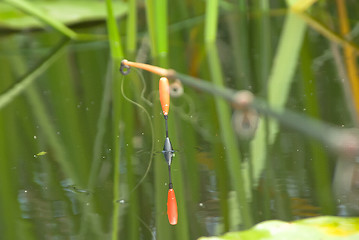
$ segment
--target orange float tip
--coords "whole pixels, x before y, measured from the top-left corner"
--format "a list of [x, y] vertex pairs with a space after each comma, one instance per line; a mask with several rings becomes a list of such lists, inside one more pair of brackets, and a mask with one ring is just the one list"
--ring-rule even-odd
[[159, 81], [159, 90], [160, 100], [162, 108], [163, 113], [166, 117], [168, 115], [170, 103], [170, 91], [169, 82], [167, 78], [165, 77], [161, 77]]
[[177, 204], [175, 194], [173, 189], [171, 187], [168, 192], [167, 210], [168, 219], [170, 224], [172, 225], [176, 225], [177, 223], [178, 217]]

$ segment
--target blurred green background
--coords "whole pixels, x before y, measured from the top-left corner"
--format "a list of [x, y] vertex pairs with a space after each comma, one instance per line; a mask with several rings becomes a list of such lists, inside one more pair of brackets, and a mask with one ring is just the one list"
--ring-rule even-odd
[[[358, 20], [359, 3], [354, 0], [327, 1], [323, 0], [184, 1], [180, 0], [107, 1], [45, 1], [2, 0], [0, 6], [0, 239], [193, 239], [246, 229], [264, 220], [275, 219], [288, 221], [322, 215], [354, 216], [358, 214], [359, 168], [358, 164], [359, 140], [356, 128], [359, 122], [359, 80], [357, 62], [359, 25]], [[175, 151], [172, 168], [172, 177], [178, 205], [179, 217], [177, 226], [170, 226], [166, 216], [168, 181], [167, 165], [161, 153], [166, 134], [158, 96], [158, 76], [132, 68], [130, 75], [122, 76], [119, 72], [120, 61], [124, 58], [176, 70], [185, 76], [192, 76], [211, 84], [212, 93], [171, 80], [171, 104], [169, 116], [169, 134]], [[215, 92], [224, 87], [235, 90], [250, 90], [265, 107], [240, 112]], [[264, 114], [273, 111], [278, 114]]]

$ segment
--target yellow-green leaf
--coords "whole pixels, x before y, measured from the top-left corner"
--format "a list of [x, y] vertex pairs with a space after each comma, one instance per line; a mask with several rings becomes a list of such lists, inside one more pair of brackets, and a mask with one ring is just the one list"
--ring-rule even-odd
[[298, 240], [306, 239], [315, 240], [319, 240], [323, 239], [328, 240], [352, 240], [359, 239], [359, 218], [351, 218], [339, 217], [324, 216], [320, 217], [311, 218], [290, 222], [286, 222], [275, 220], [266, 221], [258, 224], [248, 230], [240, 232], [230, 232], [218, 237], [203, 237], [198, 240], [273, 240], [285, 239]]

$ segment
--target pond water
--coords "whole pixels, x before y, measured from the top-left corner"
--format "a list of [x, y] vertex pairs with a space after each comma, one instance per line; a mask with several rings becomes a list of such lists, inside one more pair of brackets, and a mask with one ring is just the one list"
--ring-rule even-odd
[[[277, 219], [288, 221], [323, 215], [356, 216], [359, 211], [359, 166], [357, 160], [359, 138], [357, 132], [359, 97], [353, 84], [357, 78], [357, 16], [353, 14], [358, 5], [355, 1], [347, 1], [348, 16], [338, 15], [335, 3], [315, 4], [310, 14], [296, 14], [287, 12], [283, 3], [275, 1], [271, 7], [255, 4], [244, 14], [231, 11], [231, 3], [222, 2], [214, 53], [203, 43], [204, 19], [204, 5], [191, 6], [192, 13], [185, 19], [175, 15], [175, 6], [170, 6], [169, 49], [167, 66], [180, 72], [219, 85], [215, 68], [219, 71], [225, 86], [232, 89], [251, 91], [257, 99], [267, 99], [264, 109], [255, 107], [242, 111], [236, 110], [218, 95], [171, 80], [171, 101], [168, 121], [169, 135], [174, 151], [172, 170], [172, 180], [178, 204], [178, 225], [170, 226], [167, 216], [168, 167], [162, 153], [165, 136], [165, 124], [159, 101], [157, 76], [131, 68], [131, 73], [123, 77], [111, 60], [109, 46], [107, 40], [81, 41], [67, 41], [58, 33], [52, 30], [23, 30], [15, 32], [4, 32], [0, 38], [0, 195], [0, 239], [195, 239], [201, 236], [219, 235], [225, 232], [246, 229], [264, 220]], [[129, 60], [161, 65], [161, 60], [151, 58], [149, 38], [144, 17], [140, 16], [138, 51], [127, 56]], [[106, 23], [99, 21], [73, 26], [77, 33], [106, 35]], [[345, 17], [352, 32], [342, 33]], [[119, 19], [122, 35], [125, 36], [124, 19]], [[212, 61], [220, 63], [218, 70]]]

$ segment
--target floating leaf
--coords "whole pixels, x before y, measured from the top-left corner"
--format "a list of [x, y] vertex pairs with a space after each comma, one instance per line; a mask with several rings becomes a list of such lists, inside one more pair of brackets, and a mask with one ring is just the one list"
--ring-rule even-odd
[[[104, 2], [94, 1], [86, 1], [83, 0], [79, 1], [32, 1], [31, 5], [35, 8], [42, 11], [52, 18], [64, 24], [69, 25], [92, 21], [105, 20], [107, 15], [106, 10], [106, 6]], [[0, 3], [0, 29], [15, 30], [21, 30], [31, 28], [42, 28], [46, 26], [43, 22], [32, 16], [19, 10], [8, 4]], [[114, 15], [118, 17], [125, 15], [127, 12], [127, 3], [117, 1], [113, 3]]]
[[318, 240], [322, 239], [331, 240], [342, 239], [344, 240], [359, 239], [359, 218], [347, 218], [339, 217], [324, 216], [320, 217], [310, 218], [293, 222], [286, 222], [275, 220], [266, 221], [258, 224], [248, 230], [240, 232], [231, 232], [219, 237], [203, 237], [198, 240], [264, 240], [289, 239], [294, 240], [305, 239]]

